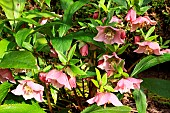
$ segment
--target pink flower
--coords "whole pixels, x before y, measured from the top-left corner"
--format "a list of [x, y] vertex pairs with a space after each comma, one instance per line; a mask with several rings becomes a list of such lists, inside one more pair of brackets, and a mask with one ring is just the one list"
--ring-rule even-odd
[[114, 89], [116, 90], [114, 91], [118, 91], [122, 94], [123, 93], [130, 92], [130, 89], [140, 89], [140, 83], [144, 80], [132, 78], [128, 78], [126, 79], [122, 78], [122, 79], [118, 81], [117, 85]]
[[99, 14], [99, 12], [94, 12], [93, 17], [93, 19], [97, 19]]
[[80, 54], [83, 56], [87, 56], [88, 54], [88, 45], [86, 44], [84, 45], [80, 48]]
[[162, 54], [166, 53], [170, 53], [170, 49], [165, 49], [161, 51]]
[[139, 36], [135, 36], [134, 39], [134, 43], [137, 44], [135, 43], [140, 42], [141, 37]]
[[34, 81], [28, 80], [20, 80], [17, 82], [21, 83], [16, 87], [17, 88], [11, 91], [11, 92], [16, 95], [23, 95], [23, 96], [25, 100], [33, 98], [39, 102], [43, 102], [43, 97], [42, 99], [44, 88], [43, 86], [33, 82]]
[[1, 83], [7, 81], [8, 80], [13, 83], [16, 83], [13, 76], [12, 77], [12, 72], [8, 69], [0, 69], [0, 81]]
[[132, 25], [131, 28], [130, 32], [131, 30], [131, 32], [135, 31], [138, 27], [141, 28], [142, 28], [148, 25], [156, 25], [157, 23], [158, 22], [151, 20], [148, 16], [140, 17], [142, 16], [139, 17], [134, 21], [130, 24]]
[[51, 70], [47, 73], [46, 78], [46, 80], [47, 82], [53, 84], [51, 85], [58, 87], [56, 88], [60, 88], [64, 86], [69, 89], [71, 89], [71, 87], [68, 80], [67, 75], [61, 71], [59, 71], [55, 69]]
[[146, 42], [136, 42], [138, 43], [135, 43], [139, 45], [138, 49], [134, 50], [134, 52], [139, 53], [144, 53], [150, 55], [150, 54], [161, 55], [162, 54], [160, 50], [161, 49], [158, 43], [156, 42], [144, 41]]
[[110, 26], [99, 26], [95, 28], [98, 30], [98, 34], [94, 38], [95, 41], [103, 42], [107, 44], [114, 44], [112, 43], [123, 44], [124, 42], [124, 37], [123, 37], [125, 32], [123, 32], [125, 31], [121, 29], [117, 29]]
[[[109, 76], [110, 76], [117, 70], [115, 70], [113, 65], [122, 65], [120, 64], [122, 60], [122, 59], [118, 57], [116, 53], [113, 53], [113, 55], [103, 55], [103, 57], [98, 61], [105, 60], [101, 62], [100, 65], [96, 66], [99, 68], [106, 71], [108, 75]], [[124, 68], [124, 64], [123, 62], [122, 67], [124, 70], [125, 71], [127, 70]]]
[[72, 77], [69, 79], [69, 83], [71, 87], [72, 88], [76, 88], [76, 77]]
[[39, 80], [40, 78], [41, 82], [49, 84], [48, 83], [46, 79], [46, 77], [47, 73], [42, 72], [40, 73], [39, 74]]
[[128, 12], [128, 13], [125, 18], [126, 21], [132, 22], [136, 20], [136, 11], [131, 8]]
[[106, 92], [104, 93], [98, 92], [95, 97], [92, 98], [87, 100], [87, 102], [90, 104], [94, 104], [92, 103], [96, 102], [98, 106], [103, 105], [107, 103], [111, 103], [115, 106], [124, 106], [122, 104], [118, 99], [116, 95], [112, 93], [108, 93]]
[[110, 21], [109, 23], [115, 22], [120, 23], [123, 21], [116, 16], [113, 16]]

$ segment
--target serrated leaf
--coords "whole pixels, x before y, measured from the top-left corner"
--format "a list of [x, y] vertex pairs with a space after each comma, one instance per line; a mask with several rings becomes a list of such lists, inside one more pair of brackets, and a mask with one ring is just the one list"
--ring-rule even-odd
[[7, 50], [8, 48], [8, 46], [10, 42], [5, 39], [4, 39], [0, 41], [1, 48], [0, 49], [0, 58], [2, 58]]
[[153, 93], [154, 93], [161, 96], [166, 98], [170, 98], [170, 87], [169, 89], [170, 84], [170, 80], [166, 80], [154, 78], [143, 78], [143, 81], [141, 85]]
[[104, 74], [101, 80], [102, 82], [102, 86], [105, 86], [107, 83], [107, 74]]
[[56, 50], [62, 52], [63, 54], [70, 48], [72, 41], [72, 39], [68, 38], [53, 38], [52, 40], [52, 44], [55, 49]]
[[86, 75], [86, 73], [78, 67], [74, 65], [70, 65], [70, 68], [75, 75]]
[[[20, 17], [24, 8], [26, 1], [27, 0], [0, 0], [0, 5], [3, 9], [7, 18], [10, 19], [15, 19]], [[11, 23], [11, 25], [15, 22], [13, 21], [9, 22]]]
[[43, 109], [34, 105], [24, 104], [10, 104], [6, 105], [1, 105], [0, 108], [0, 113], [45, 113], [45, 111], [43, 111]]
[[25, 51], [13, 51], [6, 53], [3, 58], [1, 62], [0, 63], [0, 68], [12, 68], [27, 69], [37, 69], [36, 62], [35, 58], [34, 57], [31, 52]]
[[96, 67], [95, 69], [97, 77], [97, 81], [100, 82], [101, 78], [101, 76], [100, 72]]
[[68, 60], [69, 62], [72, 58], [75, 52], [77, 44], [75, 44], [70, 50], [68, 54]]
[[147, 104], [146, 95], [140, 90], [134, 90], [133, 94], [135, 101], [138, 112], [139, 113], [146, 113]]
[[0, 93], [1, 91], [0, 96], [0, 105], [4, 99], [7, 95], [9, 90], [12, 85], [13, 84], [7, 83], [9, 82], [5, 82], [1, 84], [0, 85]]
[[96, 87], [99, 88], [99, 86], [98, 81], [97, 81], [93, 79], [91, 79], [91, 80]]
[[61, 52], [56, 50], [57, 53], [60, 61], [65, 64], [69, 61], [68, 60], [65, 55]]
[[132, 76], [136, 75], [145, 70], [151, 67], [164, 62], [169, 61], [170, 61], [170, 54], [167, 53], [159, 56], [156, 56], [150, 55], [146, 57], [141, 60], [140, 61], [135, 67], [131, 74], [131, 76]]
[[154, 32], [155, 28], [155, 26], [154, 26], [150, 28], [144, 38], [145, 38], [146, 41], [148, 37]]
[[105, 88], [104, 89], [111, 92], [114, 92], [114, 88], [113, 90], [112, 86], [107, 85], [103, 87]]

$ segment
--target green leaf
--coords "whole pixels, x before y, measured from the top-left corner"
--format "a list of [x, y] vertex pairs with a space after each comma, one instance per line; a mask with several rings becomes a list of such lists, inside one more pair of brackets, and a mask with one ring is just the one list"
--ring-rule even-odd
[[54, 17], [58, 17], [59, 19], [59, 15], [55, 14], [51, 12], [28, 12], [28, 15], [24, 18], [29, 18], [29, 19], [37, 17], [43, 17], [47, 18]]
[[5, 82], [1, 84], [0, 85], [0, 93], [1, 91], [0, 98], [0, 105], [4, 99], [7, 95], [9, 90], [12, 85], [10, 83], [6, 82]]
[[99, 84], [98, 81], [97, 81], [93, 79], [91, 79], [91, 80], [96, 87], [99, 88]]
[[153, 35], [155, 36], [151, 36], [146, 39], [146, 40], [151, 41], [157, 38], [159, 35]]
[[143, 90], [134, 90], [133, 94], [134, 96], [135, 101], [138, 112], [139, 113], [146, 113], [147, 105], [146, 95], [141, 91]]
[[36, 26], [40, 26], [40, 24], [34, 20], [29, 18], [18, 18], [15, 20], [19, 21], [28, 22], [26, 23], [32, 24]]
[[127, 8], [127, 5], [126, 0], [113, 0], [113, 2], [114, 2], [120, 6], [125, 6], [123, 7]]
[[139, 0], [139, 1], [138, 5], [141, 6], [142, 6], [143, 2], [143, 0]]
[[0, 41], [1, 48], [0, 49], [0, 59], [3, 57], [8, 48], [8, 46], [10, 42], [5, 39], [4, 39]]
[[[20, 17], [25, 6], [26, 0], [0, 0], [0, 5], [4, 11], [7, 18], [10, 19], [15, 19]], [[12, 24], [15, 22], [10, 22]]]
[[114, 88], [113, 90], [112, 86], [107, 85], [103, 87], [105, 88], [104, 89], [110, 92], [114, 92]]
[[45, 2], [50, 8], [50, 4], [51, 0], [45, 0]]
[[169, 89], [170, 84], [170, 80], [166, 80], [154, 78], [143, 78], [143, 81], [141, 85], [153, 93], [154, 93], [161, 96], [166, 98], [170, 98], [170, 87]]
[[44, 112], [42, 108], [41, 110], [41, 108], [34, 105], [24, 104], [10, 104], [6, 105], [1, 105], [0, 108], [0, 113], [45, 113], [45, 110]]
[[132, 73], [131, 72], [131, 76], [132, 76], [136, 75], [145, 70], [151, 67], [164, 62], [169, 61], [170, 61], [170, 54], [166, 53], [168, 54], [164, 54], [160, 56], [156, 56], [150, 55], [146, 57], [141, 60], [140, 61], [135, 67]]
[[102, 80], [102, 86], [105, 86], [107, 83], [107, 74], [104, 74], [101, 80]]
[[146, 5], [152, 1], [153, 0], [143, 0], [143, 5]]
[[138, 13], [137, 11], [137, 14], [143, 15], [147, 10], [151, 8], [151, 6], [145, 6], [140, 8], [140, 12]]
[[1, 62], [0, 63], [0, 68], [12, 68], [27, 69], [37, 69], [36, 62], [35, 58], [34, 57], [31, 52], [25, 51], [13, 51], [6, 53], [3, 58]]
[[77, 1], [67, 7], [68, 8], [64, 11], [63, 22], [68, 25], [61, 25], [59, 29], [59, 36], [62, 37], [63, 37], [63, 36], [69, 29], [72, 23], [72, 17], [74, 13], [87, 3], [91, 1], [89, 0], [81, 0]]
[[77, 44], [75, 44], [70, 50], [68, 54], [68, 61], [71, 60], [75, 52]]
[[70, 68], [75, 75], [86, 75], [86, 73], [78, 67], [74, 65], [70, 65]]
[[30, 33], [31, 33], [31, 29], [30, 29], [25, 28], [20, 30], [16, 33], [15, 38], [16, 42], [20, 48], [21, 46], [22, 48], [22, 45], [25, 40]]
[[52, 40], [52, 44], [55, 49], [56, 50], [62, 52], [64, 54], [69, 48], [70, 50], [71, 42], [72, 44], [72, 39], [68, 38], [53, 38]]
[[127, 106], [123, 106], [111, 107], [105, 107], [107, 108], [99, 107], [101, 108], [97, 107], [97, 105], [90, 108], [86, 108], [83, 112], [80, 113], [130, 113], [131, 109], [131, 108]]
[[65, 64], [69, 61], [68, 60], [65, 55], [61, 52], [56, 50], [57, 53], [60, 61]]
[[98, 105], [94, 104], [90, 106], [83, 110], [81, 113], [92, 113], [90, 112], [94, 111], [98, 109], [101, 109], [103, 107], [99, 106], [96, 106]]
[[95, 69], [97, 77], [97, 81], [100, 82], [101, 78], [101, 76], [100, 72], [96, 67]]
[[147, 40], [148, 37], [154, 32], [155, 28], [155, 26], [154, 26], [150, 28], [145, 36], [145, 40]]
[[119, 55], [123, 53], [126, 49], [127, 47], [131, 45], [132, 44], [125, 44], [127, 45], [123, 46], [117, 50], [117, 55]]
[[50, 88], [51, 93], [53, 100], [56, 105], [57, 102], [57, 92], [54, 88]]
[[63, 10], [65, 10], [71, 5], [74, 3], [73, 0], [68, 0], [70, 1], [66, 0], [60, 0], [61, 6]]

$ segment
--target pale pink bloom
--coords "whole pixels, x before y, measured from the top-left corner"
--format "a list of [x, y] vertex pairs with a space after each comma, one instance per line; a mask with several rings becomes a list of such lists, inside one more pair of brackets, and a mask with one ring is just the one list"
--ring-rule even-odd
[[87, 100], [88, 103], [91, 104], [95, 103], [96, 102], [98, 106], [103, 105], [107, 103], [111, 103], [115, 106], [123, 106], [121, 102], [119, 100], [116, 95], [112, 93], [108, 93], [106, 92], [104, 93], [98, 92], [95, 97], [92, 98]]
[[69, 83], [71, 87], [72, 88], [76, 88], [76, 77], [72, 77], [69, 79]]
[[1, 83], [7, 81], [8, 80], [13, 83], [16, 83], [13, 76], [12, 77], [12, 72], [8, 69], [0, 69], [0, 81]]
[[125, 18], [126, 21], [132, 22], [136, 20], [136, 11], [131, 8], [128, 12]]
[[[98, 60], [102, 62], [98, 64], [100, 65], [96, 66], [101, 69], [106, 71], [108, 76], [112, 75], [116, 70], [115, 70], [113, 65], [120, 65], [120, 64], [122, 60], [122, 59], [118, 57], [116, 53], [115, 52], [111, 55], [104, 55]], [[124, 67], [125, 62], [124, 64], [123, 62], [122, 67], [125, 72], [126, 70]]]
[[165, 49], [160, 52], [164, 54], [165, 53], [170, 53], [170, 49]]
[[156, 21], [152, 20], [147, 16], [141, 17], [142, 16], [139, 17], [134, 21], [131, 23], [131, 30], [130, 31], [132, 32], [136, 30], [138, 28], [142, 28], [148, 25], [155, 25], [158, 23]]
[[93, 17], [93, 19], [97, 19], [99, 14], [99, 12], [94, 12]]
[[50, 51], [50, 57], [52, 57], [56, 58], [58, 55], [56, 51], [54, 50], [56, 49], [51, 48]]
[[32, 82], [34, 81], [28, 80], [20, 80], [17, 82], [21, 83], [16, 87], [17, 88], [11, 91], [11, 92], [16, 95], [23, 95], [23, 96], [25, 100], [33, 98], [39, 102], [43, 102], [43, 97], [42, 99], [44, 88], [42, 85]]
[[124, 42], [124, 37], [123, 37], [125, 32], [123, 32], [125, 31], [121, 29], [117, 29], [110, 26], [99, 26], [95, 28], [98, 30], [98, 34], [94, 38], [95, 41], [103, 42], [107, 44], [112, 44], [116, 43], [119, 44], [123, 44]]
[[48, 85], [47, 79], [46, 81], [46, 77], [47, 73], [42, 72], [40, 73], [39, 74], [39, 78], [43, 83], [47, 83]]
[[118, 81], [117, 85], [114, 89], [116, 90], [114, 91], [118, 91], [122, 94], [123, 93], [130, 92], [131, 89], [140, 89], [140, 83], [144, 80], [132, 78], [128, 78], [126, 79], [122, 78], [122, 79]]
[[140, 42], [141, 37], [139, 36], [135, 36], [134, 39], [134, 43], [137, 44], [135, 43]]
[[115, 22], [120, 23], [123, 21], [116, 16], [113, 16], [110, 21], [109, 23]]
[[139, 46], [135, 51], [134, 49], [134, 52], [139, 53], [144, 53], [150, 55], [150, 54], [161, 55], [162, 54], [160, 50], [161, 49], [158, 43], [156, 42], [144, 41], [146, 42], [137, 42], [136, 44], [140, 45]]
[[47, 82], [53, 84], [51, 85], [58, 87], [56, 88], [60, 88], [64, 86], [65, 87], [69, 89], [71, 89], [71, 87], [69, 83], [67, 75], [61, 71], [59, 71], [55, 69], [54, 69], [52, 70], [51, 70], [47, 73], [46, 78], [46, 80]]
[[87, 56], [88, 54], [88, 45], [86, 44], [84, 45], [80, 48], [80, 54], [83, 56]]

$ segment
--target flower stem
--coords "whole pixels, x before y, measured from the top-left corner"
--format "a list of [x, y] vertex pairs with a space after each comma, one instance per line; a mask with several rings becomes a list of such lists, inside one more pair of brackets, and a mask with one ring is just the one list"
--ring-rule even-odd
[[45, 84], [45, 92], [47, 100], [50, 113], [53, 113], [52, 107], [50, 99], [50, 94], [49, 89], [47, 84]]

